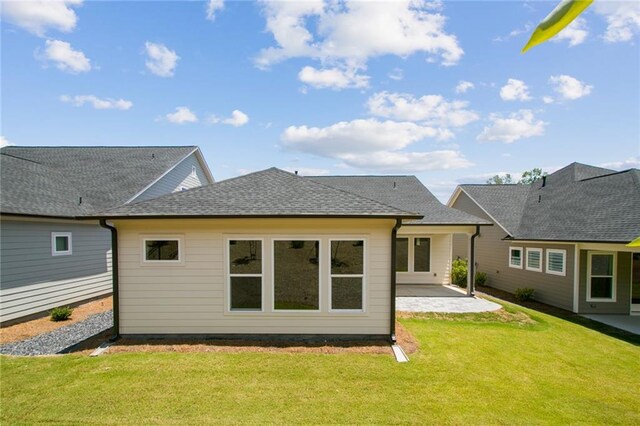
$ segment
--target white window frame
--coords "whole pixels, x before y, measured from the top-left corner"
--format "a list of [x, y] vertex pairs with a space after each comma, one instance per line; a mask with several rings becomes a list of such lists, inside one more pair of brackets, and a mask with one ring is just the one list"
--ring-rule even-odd
[[[51, 252], [52, 256], [64, 256], [73, 254], [72, 245], [72, 232], [51, 232]], [[65, 236], [68, 240], [68, 250], [60, 251], [56, 250], [56, 238]]]
[[[546, 253], [545, 272], [548, 274], [562, 276], [566, 276], [567, 262], [567, 251], [563, 249], [546, 249]], [[561, 272], [550, 270], [550, 253], [561, 254], [563, 257], [562, 270]]]
[[[355, 237], [353, 238], [346, 237], [342, 238], [332, 238], [328, 239], [329, 257], [328, 261], [329, 275], [328, 285], [329, 289], [328, 311], [331, 313], [362, 313], [366, 312], [366, 306], [367, 282], [366, 278], [367, 264], [367, 239], [362, 237]], [[363, 241], [363, 269], [362, 274], [333, 274], [331, 271], [331, 247], [333, 241]], [[362, 278], [362, 309], [332, 309], [332, 281], [334, 277], [337, 278]]]
[[[266, 252], [265, 247], [265, 239], [262, 237], [251, 237], [246, 235], [239, 237], [225, 237], [225, 255], [224, 255], [226, 282], [227, 282], [226, 289], [227, 300], [226, 305], [227, 312], [233, 314], [248, 314], [265, 312], [265, 256]], [[261, 274], [232, 274], [230, 268], [230, 241], [261, 241], [261, 250], [262, 254], [261, 265]], [[261, 277], [261, 310], [245, 309], [232, 309], [231, 304], [231, 277]]]
[[[285, 313], [308, 314], [316, 314], [322, 311], [322, 293], [323, 271], [322, 262], [324, 261], [323, 244], [323, 240], [322, 236], [299, 236], [284, 237], [272, 237], [270, 245], [271, 255], [271, 311], [275, 313]], [[318, 291], [318, 310], [308, 310], [276, 309], [275, 305], [276, 301], [275, 292], [275, 245], [276, 241], [317, 241], [319, 245], [318, 248], [318, 281], [317, 285]]]
[[[407, 271], [395, 271], [399, 274], [428, 274], [432, 272], [433, 268], [431, 268], [432, 264], [432, 258], [433, 240], [432, 235], [419, 235], [416, 234], [412, 235], [397, 235], [396, 239], [408, 239], [407, 258]], [[430, 248], [429, 253], [429, 271], [415, 271], [415, 241], [417, 238], [424, 239], [429, 239], [429, 244]]]
[[[168, 234], [165, 235], [161, 234], [155, 234], [153, 235], [142, 235], [140, 239], [141, 241], [141, 266], [179, 266], [184, 265], [184, 235]], [[146, 260], [146, 245], [147, 241], [159, 241], [157, 240], [178, 241], [178, 260]]]
[[[511, 246], [509, 247], [508, 256], [508, 264], [510, 268], [521, 269], [523, 269], [523, 265], [525, 261], [524, 257], [524, 251], [522, 247]], [[513, 250], [519, 250], [520, 252], [520, 265], [518, 265], [512, 264], [511, 259], [512, 261], [512, 255], [511, 255]]]
[[[540, 248], [528, 248], [527, 246], [526, 251], [526, 257], [525, 255], [526, 267], [525, 265], [526, 270], [538, 272], [542, 272], [543, 264], [543, 250]], [[538, 268], [530, 267], [529, 264], [529, 254], [530, 252], [534, 252], [538, 253], [540, 257], [539, 266]]]
[[[586, 284], [587, 291], [586, 298], [587, 302], [603, 302], [614, 303], [616, 302], [617, 294], [616, 290], [617, 288], [616, 278], [617, 266], [617, 252], [599, 251], [589, 251], [587, 259], [587, 286]], [[612, 298], [591, 298], [591, 277], [612, 277]], [[592, 275], [592, 255], [609, 255], [613, 257], [613, 266], [612, 275]]]

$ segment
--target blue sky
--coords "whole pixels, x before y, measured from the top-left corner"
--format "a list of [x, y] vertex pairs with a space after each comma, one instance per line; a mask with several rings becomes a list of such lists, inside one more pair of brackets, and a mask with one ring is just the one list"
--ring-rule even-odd
[[1, 127], [2, 143], [18, 145], [199, 145], [217, 180], [273, 166], [308, 174], [414, 174], [444, 202], [458, 183], [483, 182], [494, 174], [507, 172], [517, 175], [536, 166], [551, 172], [574, 161], [620, 169], [640, 166], [640, 2], [597, 1], [560, 39], [535, 47], [523, 56], [519, 51], [535, 26], [557, 2], [477, 1], [307, 2], [167, 2], [107, 2], [71, 0], [58, 2], [2, 1]]

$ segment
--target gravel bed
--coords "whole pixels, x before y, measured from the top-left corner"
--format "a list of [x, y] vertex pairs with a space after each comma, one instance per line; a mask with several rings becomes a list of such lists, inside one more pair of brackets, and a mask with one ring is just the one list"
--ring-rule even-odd
[[9, 343], [0, 346], [0, 354], [11, 355], [49, 355], [59, 353], [72, 346], [106, 330], [113, 327], [113, 318], [112, 311], [109, 311], [93, 315], [83, 321], [70, 325], [21, 341]]

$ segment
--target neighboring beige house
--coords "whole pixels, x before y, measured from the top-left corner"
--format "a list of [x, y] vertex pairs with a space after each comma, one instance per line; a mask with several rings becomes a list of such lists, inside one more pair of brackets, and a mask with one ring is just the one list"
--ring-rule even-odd
[[416, 283], [448, 283], [452, 232], [462, 233], [469, 241], [479, 225], [488, 222], [443, 206], [413, 177], [303, 177], [273, 168], [183, 192], [103, 211], [89, 218], [109, 221], [117, 235], [118, 273], [115, 292], [118, 303], [115, 315], [117, 333], [128, 335], [204, 334], [221, 336], [270, 334], [304, 336], [395, 337], [395, 267], [399, 265], [398, 280]]
[[112, 293], [111, 237], [109, 231], [99, 226], [98, 221], [81, 221], [77, 218], [97, 211], [211, 183], [213, 179], [199, 149], [195, 146], [175, 147], [3, 147], [0, 152], [1, 189], [0, 212], [0, 323], [6, 324], [45, 312], [53, 307], [75, 303]]
[[[640, 250], [626, 245], [640, 235], [640, 170], [634, 169], [621, 172], [575, 163], [568, 166], [530, 185], [460, 185], [449, 200], [448, 206], [491, 221], [495, 226], [483, 229], [477, 240], [476, 268], [488, 274], [488, 285], [511, 292], [524, 287], [535, 288], [534, 298], [548, 304], [583, 314], [640, 314]], [[454, 256], [466, 257], [465, 242], [454, 238], [453, 250]]]

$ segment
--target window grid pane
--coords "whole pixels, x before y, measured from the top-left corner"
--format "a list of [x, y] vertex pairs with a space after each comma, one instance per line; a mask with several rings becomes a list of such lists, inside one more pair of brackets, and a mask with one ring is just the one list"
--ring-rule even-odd
[[510, 261], [511, 265], [517, 266], [521, 266], [521, 250], [519, 249], [512, 249], [510, 253]]
[[527, 267], [531, 269], [540, 269], [541, 267], [541, 252], [536, 250], [537, 251], [527, 251]]
[[408, 250], [409, 246], [408, 242], [408, 238], [396, 238], [396, 272], [408, 272]]
[[363, 274], [363, 252], [364, 246], [362, 240], [348, 240], [346, 241], [331, 241], [331, 273], [335, 275], [340, 274], [346, 275], [359, 274]]
[[262, 241], [258, 240], [229, 240], [229, 269], [231, 274], [262, 274]]
[[331, 308], [335, 310], [362, 310], [363, 290], [363, 277], [332, 277], [331, 300]]
[[319, 310], [319, 250], [320, 242], [316, 240], [275, 240], [274, 245], [274, 284], [274, 310]]
[[331, 291], [330, 310], [363, 310], [364, 258], [364, 240], [347, 240], [343, 241], [331, 241]]
[[179, 245], [178, 240], [147, 240], [145, 242], [146, 260], [166, 261], [179, 260]]
[[556, 252], [548, 252], [547, 257], [548, 255], [548, 267], [549, 271], [558, 272], [563, 272], [564, 268], [564, 254]]
[[430, 272], [430, 238], [414, 238], [414, 272]]
[[69, 250], [69, 238], [66, 236], [57, 236], [55, 237], [55, 241], [56, 251], [59, 252], [64, 252]]
[[245, 310], [258, 311], [262, 309], [262, 277], [238, 276], [234, 276], [230, 278], [231, 282], [230, 307], [233, 310]]

